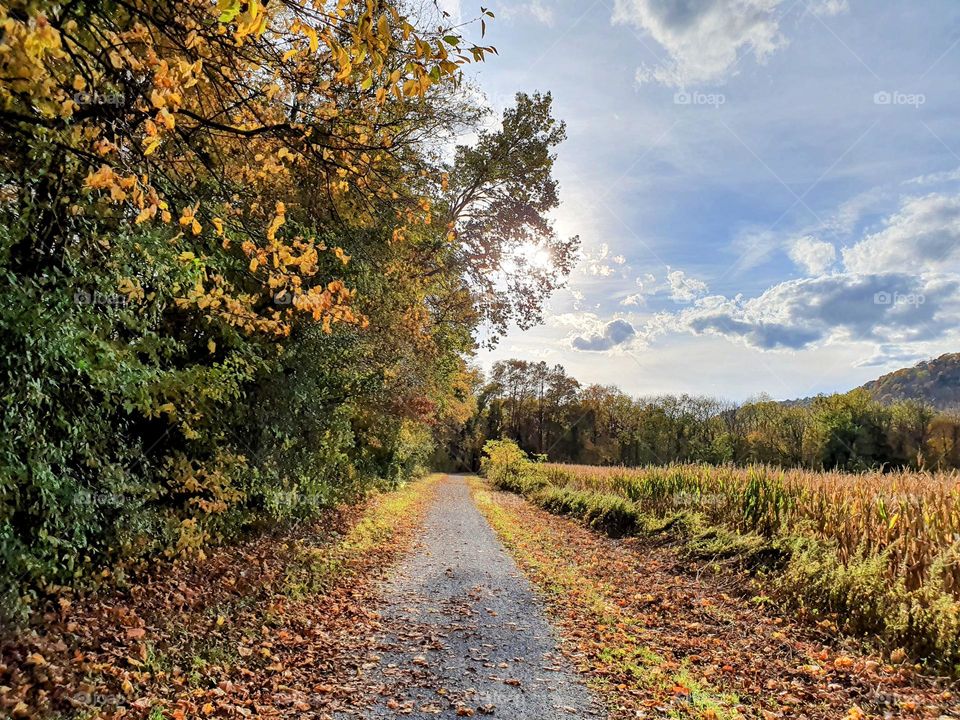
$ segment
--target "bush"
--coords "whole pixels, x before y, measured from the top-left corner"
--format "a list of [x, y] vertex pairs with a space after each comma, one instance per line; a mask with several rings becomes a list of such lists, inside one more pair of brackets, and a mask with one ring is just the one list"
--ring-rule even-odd
[[515, 442], [508, 440], [492, 440], [486, 442], [483, 449], [484, 456], [481, 461], [481, 474], [490, 480], [499, 489], [523, 494], [526, 487], [524, 481], [533, 468], [533, 464]]

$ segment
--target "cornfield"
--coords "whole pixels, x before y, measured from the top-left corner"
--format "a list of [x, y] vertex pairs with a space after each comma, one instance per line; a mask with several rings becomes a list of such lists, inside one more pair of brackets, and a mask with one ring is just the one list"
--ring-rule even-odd
[[684, 511], [696, 511], [712, 523], [769, 537], [781, 535], [812, 536], [835, 545], [838, 559], [844, 564], [873, 557], [884, 557], [890, 580], [903, 583], [907, 590], [915, 590], [933, 581], [941, 591], [960, 599], [960, 473], [938, 474], [903, 472], [855, 474], [782, 469], [760, 465], [747, 467], [688, 465], [636, 468], [620, 468], [548, 464], [538, 466], [539, 475], [553, 486], [619, 495], [631, 500], [644, 513], [661, 517]]

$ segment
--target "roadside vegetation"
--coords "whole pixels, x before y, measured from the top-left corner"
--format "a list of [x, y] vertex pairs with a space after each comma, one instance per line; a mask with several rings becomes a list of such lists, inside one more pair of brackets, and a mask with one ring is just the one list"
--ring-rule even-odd
[[865, 636], [896, 658], [908, 655], [934, 669], [960, 673], [960, 480], [955, 474], [883, 473], [848, 474], [782, 470], [760, 465], [746, 467], [687, 465], [626, 469], [535, 463], [512, 441], [488, 441], [482, 470], [495, 487], [518, 493], [550, 512], [578, 518], [597, 530], [613, 536], [636, 535], [656, 537], [679, 543], [690, 556], [747, 570], [760, 579], [764, 602], [776, 602], [825, 627]]
[[513, 494], [498, 491], [477, 478], [473, 483], [474, 498], [523, 570], [539, 588], [563, 640], [561, 647], [606, 705], [610, 720], [656, 717], [715, 719], [803, 717], [819, 720], [859, 720], [890, 717], [931, 720], [956, 717], [960, 706], [949, 682], [921, 674], [904, 658], [885, 658], [864, 651], [857, 642], [838, 637], [833, 630], [795, 621], [766, 603], [749, 602], [733, 589], [740, 581], [719, 569], [713, 560], [693, 558], [678, 545], [647, 536], [612, 539], [575, 520], [549, 513]]
[[[544, 300], [568, 272], [577, 241], [558, 237], [546, 217], [558, 202], [552, 159], [565, 131], [547, 94], [518, 94], [496, 123], [462, 78], [463, 65], [489, 59], [495, 48], [465, 40], [464, 31], [483, 35], [494, 14], [488, 11], [457, 26], [431, 3], [367, 0], [303, 3], [295, 0], [13, 1], [0, 4], [0, 602], [3, 624], [23, 622], [50, 597], [143, 571], [156, 558], [197, 557], [257, 530], [306, 522], [341, 501], [357, 501], [373, 488], [397, 486], [423, 470], [438, 438], [473, 414], [472, 371], [465, 363], [481, 323], [492, 343], [509, 322], [535, 323]], [[555, 258], [556, 264], [527, 267], [532, 250]], [[513, 270], [506, 284], [501, 265], [509, 259]], [[456, 146], [456, 138], [470, 135], [474, 144]]]
[[374, 641], [379, 630], [376, 578], [415, 538], [439, 477], [434, 475], [390, 492], [373, 494], [362, 503], [329, 509], [314, 522], [226, 547], [210, 549], [207, 558], [186, 557], [159, 568], [138, 582], [93, 594], [65, 593], [47, 608], [42, 623], [0, 642], [0, 716], [16, 718], [190, 718], [210, 716], [251, 717], [293, 712], [297, 717], [329, 717], [334, 707], [363, 707], [367, 699], [358, 680], [358, 668], [375, 654]]

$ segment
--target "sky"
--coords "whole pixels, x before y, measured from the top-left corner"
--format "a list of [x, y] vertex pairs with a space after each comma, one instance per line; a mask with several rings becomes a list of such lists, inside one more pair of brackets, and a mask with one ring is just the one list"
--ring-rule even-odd
[[[496, 109], [508, 105], [516, 91], [549, 91], [569, 133], [555, 163], [562, 205], [553, 216], [559, 233], [581, 239], [581, 259], [566, 287], [552, 296], [542, 325], [527, 331], [511, 330], [495, 349], [477, 354], [482, 368], [509, 357], [560, 364], [583, 383], [613, 384], [634, 395], [687, 392], [740, 401], [763, 392], [781, 400], [850, 389], [881, 374], [960, 348], [960, 50], [960, 2], [946, 0], [516, 0], [489, 4], [497, 17], [488, 24], [487, 39], [500, 53], [469, 72]], [[470, 0], [438, 0], [466, 21], [480, 12]]]

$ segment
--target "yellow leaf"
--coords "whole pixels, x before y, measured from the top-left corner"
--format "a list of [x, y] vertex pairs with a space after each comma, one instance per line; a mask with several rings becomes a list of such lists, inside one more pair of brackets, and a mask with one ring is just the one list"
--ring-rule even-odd
[[306, 34], [309, 39], [311, 53], [316, 53], [319, 45], [319, 39], [316, 30], [312, 27], [308, 25], [303, 25], [302, 27], [304, 34]]

